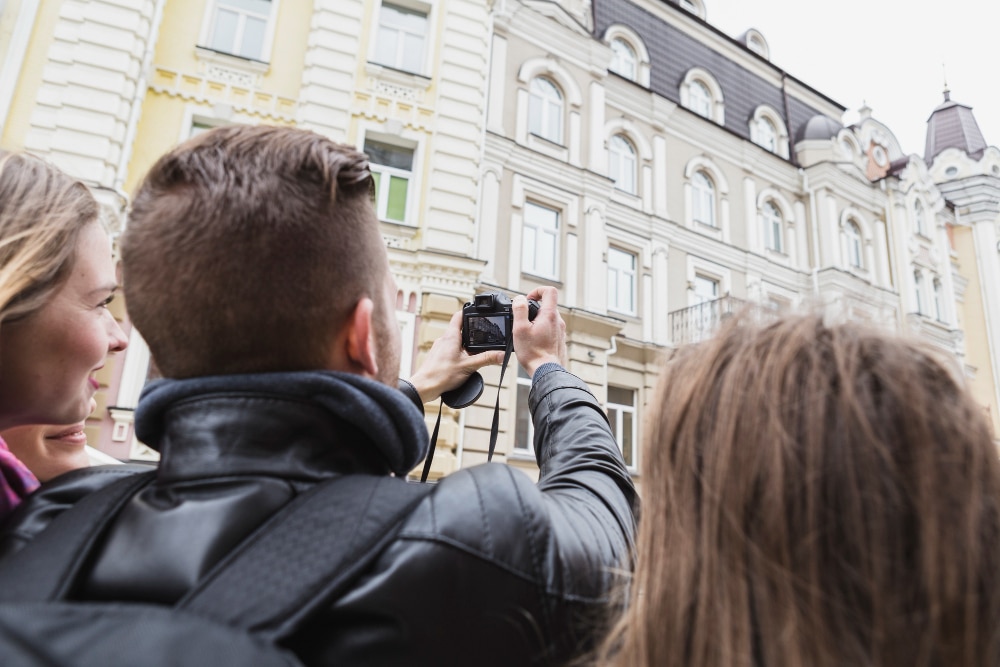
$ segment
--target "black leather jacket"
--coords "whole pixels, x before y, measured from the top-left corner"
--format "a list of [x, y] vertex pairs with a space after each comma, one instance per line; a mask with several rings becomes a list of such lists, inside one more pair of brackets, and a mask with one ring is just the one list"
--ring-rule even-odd
[[[442, 480], [405, 521], [399, 534], [349, 592], [313, 618], [286, 643], [308, 664], [379, 665], [506, 665], [559, 664], [590, 646], [617, 568], [627, 566], [635, 530], [633, 485], [601, 408], [580, 379], [552, 364], [536, 372], [530, 398], [540, 479], [537, 484], [507, 465], [490, 464], [464, 469]], [[174, 602], [237, 543], [293, 497], [324, 478], [357, 471], [386, 474], [411, 469], [423, 456], [427, 436], [421, 413], [403, 393], [356, 377], [329, 372], [215, 378], [212, 382], [180, 381], [145, 393], [135, 420], [139, 434], [163, 454], [156, 482], [135, 496], [115, 522], [81, 588], [81, 598]], [[0, 551], [16, 549], [73, 497], [117, 474], [76, 471], [51, 482], [14, 515], [0, 536]]]

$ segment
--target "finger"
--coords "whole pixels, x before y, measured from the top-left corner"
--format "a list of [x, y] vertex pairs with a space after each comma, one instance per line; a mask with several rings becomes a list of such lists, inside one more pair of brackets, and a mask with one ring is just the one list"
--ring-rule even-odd
[[477, 370], [489, 365], [499, 365], [503, 362], [504, 352], [500, 351], [488, 351], [476, 355], [472, 355], [464, 362], [463, 366], [470, 371]]
[[512, 312], [515, 325], [522, 325], [528, 321], [528, 308], [527, 297], [520, 295], [516, 295], [512, 301]]

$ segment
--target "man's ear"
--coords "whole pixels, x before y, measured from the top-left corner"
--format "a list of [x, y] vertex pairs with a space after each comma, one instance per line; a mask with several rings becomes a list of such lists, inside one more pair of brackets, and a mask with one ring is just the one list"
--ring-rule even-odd
[[373, 301], [369, 298], [365, 297], [358, 302], [345, 325], [345, 350], [350, 371], [375, 378], [378, 372], [376, 353], [372, 336], [372, 319], [374, 307]]

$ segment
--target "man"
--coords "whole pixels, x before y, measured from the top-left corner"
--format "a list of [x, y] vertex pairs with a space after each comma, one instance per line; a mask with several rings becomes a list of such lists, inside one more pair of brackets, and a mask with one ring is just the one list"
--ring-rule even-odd
[[[411, 396], [397, 389], [400, 343], [393, 313], [396, 291], [371, 202], [372, 181], [365, 156], [311, 132], [272, 127], [217, 128], [177, 148], [156, 163], [137, 192], [122, 248], [125, 293], [132, 321], [145, 338], [164, 379], [147, 386], [136, 413], [137, 435], [162, 453], [156, 482], [133, 497], [112, 525], [80, 587], [83, 599], [174, 603], [251, 532], [294, 497], [327, 478], [353, 474], [405, 476], [425, 456], [428, 439], [420, 405], [455, 387], [479, 366], [500, 361], [501, 352], [470, 356], [461, 349], [459, 315], [412, 379]], [[634, 488], [600, 407], [581, 380], [565, 371], [565, 325], [557, 311], [555, 288], [542, 288], [527, 296], [540, 301], [540, 313], [529, 323], [525, 296], [515, 298], [513, 332], [518, 361], [534, 378], [531, 400], [541, 474], [537, 485], [507, 466], [490, 464], [460, 471], [437, 484], [404, 521], [400, 531], [351, 589], [316, 612], [285, 644], [308, 664], [381, 665], [504, 665], [559, 664], [588, 646], [617, 568], [627, 564], [634, 531]]]

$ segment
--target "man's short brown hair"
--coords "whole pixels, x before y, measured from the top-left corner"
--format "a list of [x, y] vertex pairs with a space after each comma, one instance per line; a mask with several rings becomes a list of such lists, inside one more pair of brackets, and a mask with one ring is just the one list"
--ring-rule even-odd
[[170, 377], [325, 368], [331, 339], [361, 297], [378, 298], [387, 272], [386, 255], [371, 202], [372, 180], [365, 155], [312, 132], [285, 127], [219, 127], [179, 146], [158, 160], [139, 187], [121, 244], [125, 294], [132, 321], [146, 339], [161, 373]]

